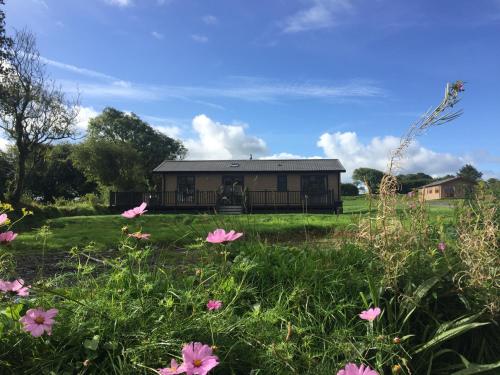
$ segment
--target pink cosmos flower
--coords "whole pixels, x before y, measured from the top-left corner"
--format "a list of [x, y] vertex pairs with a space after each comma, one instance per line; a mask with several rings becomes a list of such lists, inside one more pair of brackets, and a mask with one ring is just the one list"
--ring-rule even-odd
[[132, 237], [137, 239], [140, 240], [147, 240], [149, 239], [151, 235], [147, 233], [135, 232], [137, 233], [128, 234], [128, 237]]
[[226, 233], [224, 229], [217, 229], [213, 232], [209, 232], [207, 238], [206, 237], [207, 242], [214, 243], [221, 243], [229, 241], [233, 241], [243, 236], [243, 233], [237, 233], [233, 230], [229, 231], [231, 232]]
[[135, 218], [136, 216], [140, 216], [147, 212], [145, 209], [147, 205], [144, 201], [141, 205], [130, 210], [128, 210], [122, 213], [121, 216], [131, 219], [131, 218]]
[[0, 214], [0, 225], [2, 225], [8, 221], [8, 217], [7, 214]]
[[381, 309], [377, 307], [373, 308], [371, 308], [365, 311], [362, 311], [359, 315], [360, 318], [366, 320], [371, 321], [375, 320], [380, 313], [381, 313]]
[[188, 375], [206, 375], [212, 368], [216, 367], [219, 363], [218, 357], [213, 355], [211, 347], [198, 342], [192, 342], [183, 346], [182, 353], [184, 362], [181, 367]]
[[439, 251], [444, 252], [446, 248], [446, 244], [444, 242], [440, 242], [438, 245], [438, 250], [441, 250]]
[[17, 279], [12, 282], [1, 280], [0, 281], [0, 291], [4, 293], [5, 293], [11, 292], [16, 294], [19, 296], [24, 297], [29, 295], [29, 290], [30, 286], [24, 286], [24, 280], [22, 279]]
[[185, 372], [183, 365], [179, 366], [174, 358], [171, 361], [170, 367], [166, 368], [158, 369], [158, 372], [162, 375], [174, 375], [181, 374]]
[[0, 233], [0, 244], [6, 244], [11, 242], [17, 237], [17, 233], [15, 233], [11, 231], [6, 231], [8, 232]]
[[206, 306], [207, 306], [207, 309], [211, 311], [214, 310], [219, 310], [222, 306], [222, 302], [218, 300], [209, 300]]
[[367, 366], [363, 365], [362, 365], [358, 368], [357, 364], [349, 363], [345, 366], [345, 368], [340, 370], [337, 374], [338, 375], [380, 375], [376, 371]]
[[36, 309], [29, 309], [26, 313], [20, 320], [24, 327], [23, 327], [25, 331], [30, 332], [32, 336], [36, 337], [40, 337], [45, 331], [50, 336], [52, 332], [52, 325], [56, 322], [52, 319], [58, 314], [58, 310], [54, 308], [47, 311], [40, 308]]

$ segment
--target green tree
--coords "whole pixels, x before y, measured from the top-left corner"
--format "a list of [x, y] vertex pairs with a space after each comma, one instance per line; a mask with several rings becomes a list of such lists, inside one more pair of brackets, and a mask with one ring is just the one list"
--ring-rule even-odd
[[475, 167], [470, 164], [467, 164], [461, 168], [458, 173], [457, 176], [461, 177], [468, 181], [476, 183], [483, 176], [482, 172], [479, 172]]
[[344, 196], [358, 196], [359, 194], [359, 189], [355, 184], [351, 183], [342, 183], [341, 186], [341, 195]]
[[25, 186], [25, 190], [33, 196], [41, 197], [46, 201], [54, 201], [55, 198], [61, 198], [70, 199], [82, 196], [88, 193], [97, 193], [97, 184], [93, 181], [89, 181], [83, 172], [76, 167], [72, 159], [73, 151], [77, 146], [67, 143], [52, 146], [45, 146], [40, 152], [36, 153], [28, 165], [29, 171], [26, 177]]
[[8, 157], [7, 153], [0, 151], [0, 201], [5, 200], [5, 197], [8, 190], [9, 185], [9, 181], [11, 181], [13, 177], [13, 166], [12, 162]]
[[103, 141], [115, 143], [127, 143], [135, 150], [139, 153], [148, 174], [164, 160], [171, 160], [184, 157], [186, 150], [181, 142], [171, 138], [153, 128], [133, 113], [129, 114], [112, 108], [106, 108], [101, 114], [89, 121], [87, 140], [96, 141]]
[[427, 184], [433, 181], [432, 176], [426, 174], [421, 172], [413, 174], [401, 174], [397, 176], [400, 188], [399, 192], [405, 194], [417, 188]]
[[126, 142], [117, 142], [90, 140], [87, 141], [77, 146], [73, 154], [76, 165], [79, 169], [83, 171], [88, 178], [93, 179], [102, 186], [118, 190], [132, 191], [133, 190], [143, 190], [147, 185], [146, 176], [151, 171], [145, 171], [144, 162], [139, 152]]
[[383, 172], [375, 169], [367, 168], [358, 168], [354, 170], [352, 177], [354, 181], [357, 185], [368, 185], [367, 188], [373, 193], [377, 193], [379, 188], [380, 183], [384, 175]]

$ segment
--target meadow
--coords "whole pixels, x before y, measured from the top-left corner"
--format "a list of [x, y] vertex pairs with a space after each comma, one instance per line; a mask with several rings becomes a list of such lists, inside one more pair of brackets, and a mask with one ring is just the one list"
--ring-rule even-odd
[[[377, 227], [381, 202], [358, 198], [345, 200], [345, 214], [267, 214], [235, 216], [146, 213], [128, 220], [117, 214], [61, 217], [36, 221], [28, 214], [19, 224], [19, 237], [1, 249], [2, 280], [29, 279], [29, 296], [12, 291], [3, 294], [0, 321], [0, 366], [2, 374], [181, 374], [170, 368], [172, 359], [186, 363], [186, 343], [199, 342], [208, 345], [205, 361], [217, 361], [210, 374], [334, 374], [349, 363], [368, 366], [379, 374], [494, 374], [499, 367], [498, 291], [494, 274], [482, 279], [466, 270], [480, 258], [468, 259], [461, 254], [460, 231], [473, 206], [479, 204], [485, 213], [494, 201], [482, 198], [476, 202], [456, 201], [422, 204], [405, 197], [398, 198], [393, 217], [400, 225], [393, 233]], [[35, 338], [21, 320], [37, 308], [57, 313], [47, 331]], [[207, 242], [207, 234], [218, 228], [244, 233], [240, 238], [217, 243]], [[469, 243], [477, 252], [498, 251], [481, 232], [481, 217], [476, 217], [475, 236], [481, 238], [480, 244]], [[371, 222], [375, 233], [386, 234], [385, 238], [372, 237], [367, 243], [364, 238], [364, 225]], [[151, 234], [150, 240], [139, 240], [130, 235], [137, 232]], [[380, 310], [380, 314], [368, 319], [360, 312]]]

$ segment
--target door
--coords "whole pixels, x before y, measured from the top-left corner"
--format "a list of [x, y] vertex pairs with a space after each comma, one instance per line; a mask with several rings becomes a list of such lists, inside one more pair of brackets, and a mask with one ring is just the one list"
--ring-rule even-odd
[[243, 176], [239, 175], [224, 175], [222, 178], [222, 194], [220, 202], [223, 205], [242, 205], [243, 187]]

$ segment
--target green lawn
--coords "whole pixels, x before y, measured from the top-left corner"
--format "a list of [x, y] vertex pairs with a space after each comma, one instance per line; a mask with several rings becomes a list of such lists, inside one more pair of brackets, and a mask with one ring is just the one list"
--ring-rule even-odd
[[[368, 201], [363, 197], [344, 199], [344, 215], [324, 214], [260, 214], [232, 216], [197, 214], [148, 214], [138, 219], [128, 220], [118, 215], [75, 216], [50, 219], [33, 224], [31, 230], [21, 230], [18, 238], [11, 247], [17, 255], [39, 253], [45, 246], [46, 252], [66, 252], [75, 246], [83, 247], [93, 242], [98, 250], [113, 249], [122, 235], [121, 228], [128, 224], [131, 232], [141, 229], [146, 233], [151, 233], [151, 242], [163, 248], [183, 245], [194, 242], [198, 238], [205, 238], [208, 232], [218, 227], [243, 231], [249, 237], [257, 237], [266, 239], [272, 242], [287, 242], [292, 241], [301, 242], [306, 239], [339, 235], [350, 229], [357, 220], [368, 213]], [[452, 202], [440, 201], [439, 205], [433, 202], [429, 205], [432, 218], [441, 217], [451, 219], [453, 212]], [[49, 226], [50, 232], [45, 241], [38, 229], [43, 225]]]

